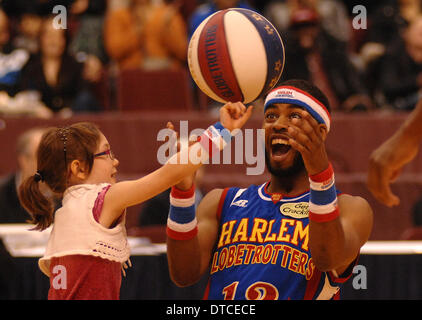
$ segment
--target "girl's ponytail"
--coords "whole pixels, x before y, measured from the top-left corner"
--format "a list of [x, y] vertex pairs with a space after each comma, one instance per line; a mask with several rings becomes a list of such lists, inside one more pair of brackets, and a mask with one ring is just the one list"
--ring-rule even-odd
[[19, 190], [19, 195], [20, 201], [22, 205], [30, 214], [33, 219], [29, 222], [37, 225], [32, 229], [41, 231], [49, 227], [53, 223], [54, 206], [51, 200], [50, 200], [41, 192], [39, 184], [40, 180], [38, 176], [36, 176], [40, 174], [38, 172], [34, 175], [29, 177], [20, 185]]

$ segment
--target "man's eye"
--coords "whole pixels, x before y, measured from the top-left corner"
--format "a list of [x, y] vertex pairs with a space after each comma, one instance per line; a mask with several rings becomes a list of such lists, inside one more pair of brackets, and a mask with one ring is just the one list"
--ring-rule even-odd
[[292, 119], [296, 119], [294, 118], [299, 119], [300, 119], [303, 117], [298, 113], [294, 112], [290, 114], [290, 118]]
[[265, 116], [267, 120], [272, 120], [276, 119], [277, 115], [273, 113], [267, 113], [269, 114], [265, 114], [267, 115]]

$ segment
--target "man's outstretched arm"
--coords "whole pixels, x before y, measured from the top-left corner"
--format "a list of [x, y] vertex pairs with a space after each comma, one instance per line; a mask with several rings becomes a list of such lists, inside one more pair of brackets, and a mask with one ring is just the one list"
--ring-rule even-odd
[[397, 178], [401, 171], [402, 167], [414, 159], [418, 152], [420, 144], [422, 140], [422, 99], [397, 131], [371, 154], [369, 163], [367, 183], [369, 189], [377, 200], [387, 206], [391, 207], [400, 204], [399, 198], [391, 192], [390, 184]]

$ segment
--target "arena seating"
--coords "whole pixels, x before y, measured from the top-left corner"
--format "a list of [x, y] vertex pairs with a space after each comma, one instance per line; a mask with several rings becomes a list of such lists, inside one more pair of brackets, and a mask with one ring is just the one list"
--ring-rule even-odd
[[187, 70], [183, 69], [160, 71], [162, 70], [150, 71], [146, 71], [139, 69], [121, 70], [116, 80], [117, 100], [117, 108], [122, 111], [151, 110], [188, 110], [192, 109], [192, 89], [190, 79]]

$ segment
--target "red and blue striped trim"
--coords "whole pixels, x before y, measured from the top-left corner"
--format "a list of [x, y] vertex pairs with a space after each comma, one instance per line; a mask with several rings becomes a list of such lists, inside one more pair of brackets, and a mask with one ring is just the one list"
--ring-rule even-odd
[[309, 219], [316, 222], [328, 222], [335, 219], [339, 216], [337, 193], [334, 181], [334, 172], [331, 164], [329, 164], [328, 168], [320, 173], [309, 176], [310, 183], [309, 214]]
[[180, 190], [175, 187], [172, 187], [170, 195], [170, 210], [167, 222], [167, 236], [176, 240], [187, 240], [195, 237], [198, 231], [197, 226], [197, 222], [195, 212], [195, 186], [193, 185], [189, 190], [185, 191]]

